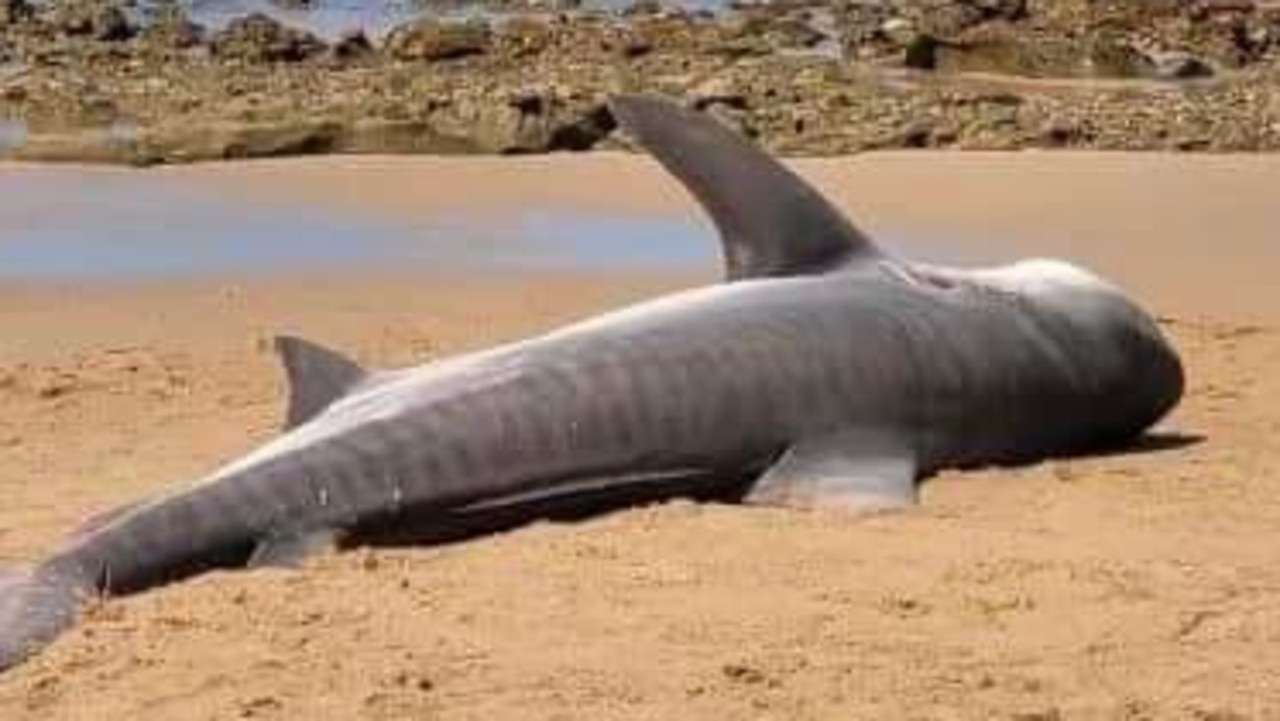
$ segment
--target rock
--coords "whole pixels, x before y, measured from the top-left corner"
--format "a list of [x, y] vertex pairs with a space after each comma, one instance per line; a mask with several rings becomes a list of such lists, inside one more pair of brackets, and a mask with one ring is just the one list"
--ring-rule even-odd
[[646, 35], [639, 32], [634, 27], [623, 27], [608, 35], [602, 42], [604, 49], [626, 59], [634, 59], [646, 56], [654, 51], [654, 41]]
[[837, 13], [837, 25], [843, 36], [844, 47], [851, 56], [866, 57], [877, 55], [884, 46], [902, 47], [911, 35], [911, 21], [892, 15], [892, 10], [888, 5], [856, 3], [850, 5]]
[[[478, 3], [473, 0], [443, 0], [445, 3], [463, 7], [474, 7], [479, 6], [497, 13], [513, 13], [530, 12], [540, 14], [546, 14], [570, 12], [580, 9], [582, 5], [582, 0], [482, 0]], [[441, 2], [441, 0], [423, 0], [423, 2]]]
[[623, 54], [629, 57], [636, 57], [647, 54], [651, 51], [691, 56], [698, 53], [700, 38], [708, 37], [699, 31], [712, 29], [709, 24], [697, 22], [693, 17], [683, 12], [664, 11], [660, 13], [640, 16], [633, 19], [628, 29], [630, 34], [629, 39], [623, 47]]
[[550, 105], [550, 98], [548, 93], [534, 89], [522, 89], [512, 94], [508, 102], [510, 106], [514, 108], [524, 116], [539, 115], [546, 113]]
[[1227, 14], [1252, 14], [1257, 8], [1257, 3], [1253, 0], [1194, 0], [1188, 4], [1187, 11], [1188, 17], [1194, 22], [1202, 22], [1218, 15]]
[[1232, 36], [1233, 44], [1246, 61], [1254, 61], [1263, 57], [1267, 52], [1280, 38], [1280, 24], [1271, 24], [1252, 17], [1248, 22], [1244, 23]]
[[877, 42], [899, 50], [904, 49], [919, 33], [914, 23], [904, 17], [892, 17], [887, 19], [876, 28], [874, 38]]
[[906, 148], [927, 148], [934, 144], [935, 124], [930, 118], [918, 118], [910, 121], [900, 128], [899, 146]]
[[1028, 5], [1027, 0], [968, 0], [964, 4], [974, 8], [987, 20], [998, 19], [1012, 22], [1024, 19], [1028, 16]]
[[132, 26], [124, 12], [118, 7], [113, 5], [104, 7], [94, 13], [91, 20], [92, 36], [95, 40], [106, 41], [120, 41], [127, 40], [136, 34], [136, 29]]
[[136, 30], [129, 21], [123, 10], [112, 4], [68, 2], [57, 7], [54, 13], [54, 25], [66, 35], [87, 37], [97, 41], [111, 42], [127, 40], [135, 34]]
[[634, 0], [636, 1], [627, 6], [622, 11], [622, 15], [627, 16], [656, 15], [663, 13], [665, 9], [660, 0]]
[[742, 663], [734, 663], [732, 664], [725, 664], [722, 668], [722, 672], [725, 677], [736, 682], [751, 685], [763, 683], [769, 679], [762, 671]]
[[694, 108], [703, 110], [713, 106], [722, 105], [745, 111], [748, 106], [746, 95], [740, 91], [732, 80], [723, 76], [713, 76], [688, 89], [687, 94]]
[[149, 7], [140, 35], [141, 43], [157, 48], [185, 49], [198, 45], [203, 42], [206, 36], [205, 28], [191, 20], [185, 9], [174, 0], [158, 0]]
[[299, 62], [323, 53], [326, 49], [325, 43], [314, 35], [298, 29], [289, 27], [262, 13], [255, 13], [235, 19], [212, 38], [211, 49], [215, 57], [252, 62]]
[[1039, 137], [1040, 144], [1045, 147], [1057, 148], [1075, 145], [1085, 136], [1084, 129], [1073, 119], [1062, 116], [1055, 116], [1046, 120], [1040, 128]]
[[934, 2], [923, 4], [915, 9], [915, 15], [912, 19], [914, 23], [923, 32], [941, 38], [950, 38], [984, 22], [989, 19], [985, 11], [971, 4], [964, 2]]
[[604, 104], [598, 104], [577, 112], [563, 113], [551, 119], [547, 126], [545, 151], [582, 151], [589, 150], [605, 138], [617, 127], [616, 122]]
[[1075, 77], [1088, 74], [1091, 68], [1079, 43], [1054, 37], [1045, 38], [1028, 35], [1015, 26], [1006, 22], [993, 22], [976, 27], [950, 39], [937, 39], [931, 50], [933, 69], [957, 72], [979, 72], [1030, 77]]
[[525, 89], [508, 97], [504, 108], [484, 108], [470, 130], [484, 147], [492, 147], [505, 154], [560, 151], [580, 151], [590, 149], [610, 134], [617, 125], [604, 104], [571, 107], [547, 91]]
[[921, 31], [940, 38], [951, 39], [968, 30], [993, 21], [1013, 23], [1028, 18], [1029, 12], [1027, 0], [929, 0], [925, 2], [891, 3], [890, 6], [901, 11], [910, 22]]
[[1148, 62], [1141, 53], [1125, 40], [1111, 35], [1103, 35], [1093, 39], [1087, 48], [1084, 62], [1091, 75], [1096, 77], [1125, 78], [1141, 77], [1147, 74]]
[[780, 15], [773, 13], [757, 13], [748, 16], [744, 27], [738, 31], [743, 34], [752, 34], [762, 36], [773, 46], [787, 48], [813, 48], [828, 38], [823, 32], [814, 27], [812, 19], [801, 13], [786, 15]]
[[[17, 104], [25, 102], [30, 98], [30, 92], [21, 72], [7, 75], [0, 75], [0, 100]], [[6, 47], [0, 54], [12, 52]], [[7, 139], [13, 141], [12, 132]], [[7, 62], [13, 61], [11, 57]]]
[[1200, 58], [1190, 53], [1182, 51], [1150, 51], [1143, 54], [1144, 58], [1148, 64], [1148, 74], [1157, 79], [1168, 80], [1187, 79], [1209, 77], [1214, 75], [1214, 70], [1209, 64]]
[[151, 164], [159, 162], [187, 162], [216, 159], [237, 159], [330, 153], [340, 149], [346, 128], [338, 122], [306, 119], [268, 123], [238, 123], [216, 124], [203, 127], [191, 127], [178, 123], [167, 125], [148, 133], [135, 144], [134, 156], [129, 161], [135, 164]]
[[30, 19], [34, 16], [34, 8], [24, 0], [0, 0], [0, 29], [26, 21]]
[[[245, 19], [207, 43], [174, 0], [0, 0], [6, 20], [36, 12], [29, 24], [0, 31], [0, 45], [13, 61], [0, 66], [0, 105], [9, 117], [53, 118], [20, 149], [28, 157], [144, 163], [310, 152], [510, 153], [609, 146], [599, 99], [621, 89], [675, 94], [785, 153], [844, 153], [872, 147], [904, 146], [1272, 149], [1280, 148], [1280, 7], [1174, 0], [853, 0], [814, 5], [815, 0], [767, 0], [716, 18], [653, 4], [628, 18], [615, 11], [499, 18], [486, 25], [427, 21], [399, 28], [386, 43], [357, 34], [327, 44], [264, 17]], [[53, 24], [57, 7], [109, 3], [146, 16], [139, 41], [107, 45], [91, 39], [92, 20], [71, 39]], [[1222, 77], [1181, 93], [1129, 84], [1073, 82], [1069, 77], [1197, 77], [1208, 69]], [[118, 116], [133, 119], [136, 132], [82, 133], [63, 129], [105, 126]], [[1026, 100], [1022, 106], [967, 96], [1002, 89]], [[530, 8], [542, 0], [485, 0], [485, 7]], [[834, 36], [844, 36], [849, 52], [842, 59], [824, 53]], [[935, 71], [932, 78], [885, 68], [894, 61]], [[476, 55], [480, 57], [431, 67], [415, 62]], [[971, 70], [1002, 77], [952, 78], [941, 74]], [[244, 67], [241, 60], [280, 62], [271, 68]], [[821, 40], [827, 34], [818, 52], [791, 52]], [[1050, 83], [1023, 82], [1022, 77], [1067, 79]], [[422, 0], [435, 6], [459, 0]]]
[[547, 22], [527, 16], [517, 16], [510, 19], [500, 27], [496, 41], [503, 55], [519, 58], [538, 55], [551, 46], [555, 38], [553, 29]]
[[916, 33], [905, 46], [903, 62], [906, 67], [915, 69], [928, 70], [937, 69], [939, 49], [943, 44], [939, 39], [928, 33]]
[[44, 399], [52, 399], [61, 397], [82, 388], [81, 379], [73, 373], [57, 371], [39, 373], [32, 381], [31, 389], [37, 397]]
[[355, 122], [344, 133], [337, 151], [347, 153], [403, 154], [454, 155], [478, 152], [476, 145], [467, 138], [454, 134], [443, 133], [426, 120], [403, 120], [363, 119]]
[[362, 30], [354, 30], [344, 33], [330, 48], [330, 55], [335, 59], [341, 61], [352, 61], [370, 57], [374, 54], [375, 50], [371, 42]]
[[486, 53], [491, 45], [491, 27], [486, 21], [444, 22], [431, 18], [426, 18], [402, 25], [392, 30], [383, 45], [383, 51], [395, 59], [406, 61], [441, 61], [461, 58]]
[[206, 32], [204, 27], [191, 21], [184, 13], [155, 20], [144, 26], [140, 36], [143, 42], [156, 46], [178, 49], [184, 49], [196, 46], [203, 42]]

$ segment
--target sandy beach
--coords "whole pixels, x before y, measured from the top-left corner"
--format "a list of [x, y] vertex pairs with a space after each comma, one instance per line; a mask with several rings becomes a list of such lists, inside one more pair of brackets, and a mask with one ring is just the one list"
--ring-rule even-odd
[[[360, 550], [315, 559], [299, 571], [221, 572], [104, 605], [44, 653], [0, 678], [0, 716], [6, 719], [851, 719], [1280, 719], [1280, 326], [1278, 158], [1265, 156], [917, 152], [795, 162], [796, 168], [848, 211], [861, 227], [916, 257], [981, 262], [1046, 254], [1084, 263], [1124, 286], [1158, 315], [1188, 365], [1186, 400], [1143, 447], [1114, 455], [1047, 462], [1026, 468], [942, 474], [925, 485], [922, 504], [909, 512], [853, 522], [837, 515], [671, 502], [576, 523], [542, 523], [466, 543], [432, 548]], [[13, 278], [0, 283], [0, 565], [37, 560], [90, 515], [198, 476], [277, 432], [284, 384], [268, 343], [280, 331], [311, 337], [374, 366], [401, 366], [513, 339], [675, 288], [717, 280], [705, 265], [633, 272], [566, 265], [514, 272], [393, 269], [84, 283]], [[678, 186], [642, 156], [597, 153], [530, 158], [323, 158], [137, 170], [73, 169], [108, 182], [140, 173], [248, 207], [314, 209], [413, 223], [457, 212], [496, 216], [528, 205], [695, 220], [697, 211]], [[67, 168], [0, 164], [0, 183], [14, 184]], [[0, 216], [0, 244], [21, 243], [29, 218]]]

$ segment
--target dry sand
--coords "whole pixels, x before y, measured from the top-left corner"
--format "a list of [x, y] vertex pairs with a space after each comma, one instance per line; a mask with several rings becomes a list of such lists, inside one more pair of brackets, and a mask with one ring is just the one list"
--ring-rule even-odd
[[[1186, 400], [1161, 431], [1203, 438], [1198, 443], [1009, 470], [946, 474], [929, 483], [917, 510], [854, 523], [838, 516], [675, 502], [574, 524], [542, 524], [461, 545], [427, 549], [357, 551], [316, 560], [303, 571], [221, 572], [103, 606], [40, 657], [0, 678], [0, 719], [848, 718], [1280, 718], [1280, 373], [1280, 289], [1268, 276], [1279, 268], [1278, 158], [1027, 155], [880, 155], [801, 166], [871, 230], [934, 238], [955, 234], [996, 256], [1052, 252], [1102, 267], [1158, 311], [1189, 365]], [[264, 341], [281, 329], [317, 337], [376, 365], [398, 365], [497, 342], [705, 278], [545, 274], [500, 278], [290, 278], [93, 287], [0, 284], [0, 557], [11, 563], [36, 558], [87, 515], [198, 474], [273, 434], [281, 412], [281, 380]], [[687, 200], [642, 159], [594, 156], [517, 161], [345, 159], [168, 169], [258, 202], [342, 202], [356, 211], [411, 214], [462, 204], [490, 207], [535, 201], [692, 213]]]

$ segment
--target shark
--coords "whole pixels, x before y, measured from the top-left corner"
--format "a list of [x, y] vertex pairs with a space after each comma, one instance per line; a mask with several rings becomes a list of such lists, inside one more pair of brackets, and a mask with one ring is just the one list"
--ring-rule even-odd
[[903, 259], [879, 246], [782, 162], [706, 113], [656, 95], [618, 95], [609, 99], [610, 113], [624, 132], [677, 179], [711, 219], [721, 240], [725, 281], [675, 292], [495, 347], [398, 370], [370, 370], [316, 343], [285, 335], [275, 341], [290, 388], [285, 428], [277, 437], [199, 478], [94, 518], [41, 561], [0, 573], [0, 669], [14, 667], [73, 626], [86, 605], [105, 596], [137, 592], [212, 568], [295, 564], [306, 555], [363, 537], [425, 534], [468, 515], [583, 498], [636, 498], [635, 489], [674, 488], [694, 496], [734, 489], [733, 499], [748, 504], [863, 514], [905, 509], [917, 503], [920, 483], [942, 469], [1024, 463], [1131, 443], [1175, 407], [1184, 391], [1184, 366], [1156, 321], [1115, 285], [1072, 263], [1036, 258], [992, 268], [955, 268]]

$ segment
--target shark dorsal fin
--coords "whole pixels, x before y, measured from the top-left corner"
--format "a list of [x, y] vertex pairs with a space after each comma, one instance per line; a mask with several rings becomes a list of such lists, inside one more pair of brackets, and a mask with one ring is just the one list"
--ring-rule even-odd
[[355, 362], [336, 352], [306, 340], [291, 336], [278, 336], [275, 340], [275, 346], [285, 369], [289, 386], [289, 404], [286, 419], [286, 429], [295, 427], [311, 419], [368, 377], [368, 373]]
[[610, 111], [621, 128], [677, 178], [710, 216], [720, 233], [728, 280], [824, 272], [862, 258], [875, 259], [883, 257], [883, 253], [816, 190], [768, 154], [705, 113], [688, 109], [668, 100], [642, 95], [620, 95], [609, 99]]

